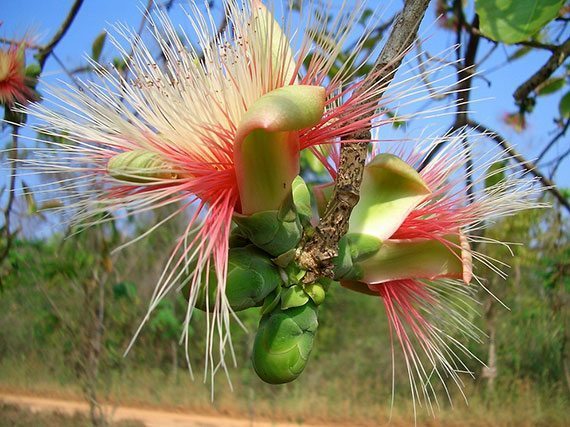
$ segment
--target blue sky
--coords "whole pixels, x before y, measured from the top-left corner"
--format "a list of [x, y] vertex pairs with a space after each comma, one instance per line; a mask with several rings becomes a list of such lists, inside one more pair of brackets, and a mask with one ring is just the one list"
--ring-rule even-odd
[[[498, 130], [514, 144], [521, 153], [530, 158], [537, 155], [545, 139], [549, 139], [555, 129], [552, 119], [558, 108], [559, 94], [541, 98], [534, 113], [529, 117], [527, 130], [520, 135], [503, 123], [501, 118], [504, 114], [515, 110], [511, 95], [517, 87], [548, 59], [548, 52], [537, 52], [529, 55], [516, 63], [487, 74], [491, 82], [491, 86], [483, 79], [476, 79], [473, 98], [479, 101], [470, 108], [475, 112], [472, 117]], [[120, 22], [132, 27], [138, 27], [141, 21], [143, 2], [136, 0], [85, 0], [76, 20], [65, 37], [55, 50], [57, 55], [70, 70], [85, 63], [83, 55], [90, 53], [92, 41], [104, 29], [110, 29], [114, 23]], [[4, 1], [0, 13], [0, 37], [17, 38], [28, 32], [39, 36], [39, 43], [45, 43], [59, 26], [72, 4], [71, 0], [22, 0], [17, 1]], [[431, 9], [424, 20], [422, 35], [428, 39], [423, 45], [433, 54], [454, 43], [454, 33], [440, 30], [434, 23], [435, 13]], [[483, 65], [482, 70], [492, 70], [503, 62], [516, 48], [499, 48]], [[66, 75], [51, 57], [47, 64], [43, 78], [56, 85], [59, 79], [66, 80]], [[555, 180], [562, 186], [570, 187], [570, 159], [559, 170]], [[442, 129], [449, 125], [449, 118], [429, 120], [428, 125], [434, 129]], [[387, 1], [385, 16], [391, 16], [393, 11], [402, 6], [400, 0]], [[180, 22], [184, 27], [187, 23], [178, 4], [173, 9], [173, 19]], [[112, 60], [114, 51], [108, 42], [101, 58], [103, 62]], [[551, 152], [553, 156], [568, 149], [568, 136]], [[483, 57], [492, 45], [483, 39], [479, 51], [479, 57]], [[9, 136], [4, 132], [2, 140]], [[217, 12], [219, 13], [219, 1], [217, 1]]]

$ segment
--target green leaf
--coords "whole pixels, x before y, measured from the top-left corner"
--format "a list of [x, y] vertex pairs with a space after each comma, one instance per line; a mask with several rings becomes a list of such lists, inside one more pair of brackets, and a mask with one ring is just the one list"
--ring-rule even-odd
[[547, 80], [536, 89], [537, 95], [542, 96], [551, 94], [556, 92], [564, 87], [565, 83], [565, 78], [561, 77], [557, 77], [555, 78], [551, 78]]
[[569, 118], [570, 116], [570, 91], [568, 91], [562, 98], [560, 101], [559, 106], [559, 111], [562, 118]]
[[37, 212], [37, 207], [36, 203], [35, 198], [32, 191], [28, 185], [23, 181], [22, 180], [21, 184], [24, 197], [26, 202], [28, 214], [31, 215]]
[[507, 164], [507, 160], [500, 160], [490, 165], [486, 172], [485, 179], [485, 189], [488, 189], [492, 187], [505, 180], [505, 173], [504, 169]]
[[121, 72], [125, 69], [126, 65], [126, 63], [124, 59], [119, 57], [115, 57], [112, 62], [113, 64], [113, 65], [117, 71]]
[[104, 30], [102, 33], [97, 36], [92, 45], [92, 52], [91, 56], [94, 61], [98, 62], [100, 58], [103, 49], [107, 34]]
[[526, 40], [535, 34], [552, 20], [557, 17], [559, 11], [563, 5], [564, 0], [475, 0], [476, 11], [479, 15], [480, 21], [480, 29], [483, 34], [493, 40], [510, 44]]

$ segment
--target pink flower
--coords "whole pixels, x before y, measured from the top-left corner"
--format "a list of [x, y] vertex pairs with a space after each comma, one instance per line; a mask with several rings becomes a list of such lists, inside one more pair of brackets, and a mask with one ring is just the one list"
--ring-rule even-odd
[[[355, 129], [370, 123], [370, 112], [376, 126], [391, 120], [381, 121], [376, 112], [378, 95], [386, 88], [373, 72], [364, 80], [351, 80], [354, 73], [347, 64], [356, 62], [368, 32], [358, 41], [353, 53], [332, 79], [328, 77], [331, 68], [339, 65], [342, 42], [356, 26], [361, 9], [346, 11], [344, 18], [331, 23], [316, 19], [300, 42], [299, 53], [294, 57], [290, 42], [290, 30], [283, 30], [259, 0], [246, 1], [226, 0], [224, 6], [231, 29], [217, 36], [211, 14], [202, 15], [196, 6], [191, 6], [190, 24], [203, 51], [199, 53], [188, 47], [166, 15], [159, 12], [151, 26], [166, 62], [163, 68], [156, 64], [150, 51], [138, 37], [127, 30], [121, 30], [131, 45], [121, 49], [133, 79], [100, 67], [101, 83], [88, 83], [80, 90], [72, 87], [53, 91], [56, 105], [34, 105], [27, 112], [48, 124], [40, 129], [56, 138], [64, 137], [68, 143], [52, 142], [41, 159], [30, 161], [33, 167], [49, 174], [67, 174], [66, 185], [77, 190], [66, 207], [77, 210], [76, 222], [91, 220], [98, 215], [121, 217], [176, 204], [176, 210], [169, 218], [193, 208], [193, 213], [182, 236], [178, 240], [159, 280], [149, 308], [149, 314], [170, 290], [184, 286], [190, 286], [186, 324], [190, 321], [199, 289], [208, 285], [205, 272], [213, 268], [217, 276], [218, 288], [207, 337], [207, 360], [212, 373], [218, 368], [213, 358], [216, 338], [218, 342], [220, 363], [224, 364], [225, 346], [230, 343], [229, 326], [231, 311], [224, 294], [228, 259], [228, 243], [233, 216], [278, 209], [291, 192], [291, 183], [299, 171], [299, 152], [304, 149], [335, 142]], [[143, 237], [157, 228], [158, 224], [133, 241]], [[367, 91], [355, 91], [365, 83]], [[327, 44], [319, 35], [327, 33]]]
[[[365, 169], [360, 199], [351, 216], [347, 240], [353, 254], [355, 266], [349, 271], [345, 269], [339, 278], [345, 288], [366, 294], [381, 296], [390, 325], [391, 336], [399, 342], [409, 375], [414, 401], [429, 401], [435, 394], [431, 381], [439, 378], [447, 390], [443, 377], [449, 377], [461, 388], [461, 374], [470, 372], [463, 360], [464, 356], [475, 358], [456, 336], [458, 333], [471, 339], [478, 339], [479, 332], [470, 320], [473, 288], [468, 286], [473, 278], [480, 281], [473, 273], [473, 259], [477, 260], [501, 274], [500, 265], [487, 257], [472, 250], [470, 242], [477, 239], [472, 233], [498, 218], [539, 206], [533, 199], [539, 192], [530, 180], [513, 177], [498, 181], [492, 186], [476, 192], [475, 186], [485, 178], [484, 173], [500, 156], [495, 155], [470, 174], [475, 181], [469, 195], [463, 184], [465, 176], [461, 171], [469, 155], [461, 146], [459, 136], [435, 141], [425, 149], [400, 150], [397, 156], [375, 150]], [[430, 150], [439, 143], [446, 143], [447, 147], [419, 172], [415, 169]], [[322, 205], [328, 190], [326, 185], [317, 188], [316, 194]], [[499, 176], [505, 172], [506, 167], [491, 172]], [[333, 151], [333, 164], [338, 161], [337, 151]]]
[[25, 43], [11, 45], [7, 50], [0, 50], [0, 105], [9, 106], [17, 102], [21, 104], [25, 104], [29, 101], [34, 99], [34, 92], [29, 86], [25, 71]]

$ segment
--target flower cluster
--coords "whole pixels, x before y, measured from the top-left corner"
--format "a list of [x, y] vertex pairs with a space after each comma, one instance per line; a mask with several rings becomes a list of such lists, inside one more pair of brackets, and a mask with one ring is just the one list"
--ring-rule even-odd
[[[166, 65], [159, 66], [139, 36], [124, 31], [132, 46], [122, 49], [132, 80], [120, 72], [98, 67], [102, 83], [87, 83], [80, 89], [55, 90], [56, 106], [37, 104], [25, 111], [47, 123], [52, 136], [65, 137], [68, 143], [52, 142], [40, 160], [29, 161], [44, 173], [69, 174], [66, 183], [91, 190], [77, 193], [83, 197], [65, 207], [77, 209], [79, 222], [110, 213], [131, 215], [172, 204], [178, 206], [172, 216], [191, 210], [192, 216], [174, 248], [156, 287], [145, 321], [162, 298], [174, 288], [183, 288], [188, 302], [186, 325], [197, 308], [209, 313], [205, 360], [212, 374], [225, 365], [226, 345], [231, 345], [229, 322], [234, 312], [261, 305], [262, 317], [252, 353], [255, 370], [266, 382], [281, 383], [293, 380], [304, 370], [318, 325], [317, 312], [330, 282], [303, 283], [304, 272], [294, 262], [294, 252], [303, 234], [315, 225], [310, 190], [299, 177], [301, 150], [312, 149], [335, 175], [324, 152], [335, 154], [334, 146], [346, 136], [363, 127], [378, 127], [394, 119], [383, 115], [378, 101], [387, 89], [378, 69], [357, 80], [355, 70], [373, 23], [357, 38], [354, 51], [341, 61], [342, 44], [356, 27], [362, 8], [342, 12], [336, 20], [313, 18], [294, 55], [290, 29], [280, 26], [260, 0], [225, 0], [224, 5], [229, 30], [217, 35], [211, 14], [203, 15], [195, 5], [189, 18], [202, 52], [195, 51], [160, 11], [151, 25]], [[382, 296], [395, 335], [403, 347], [408, 371], [418, 373], [423, 387], [431, 374], [422, 367], [413, 343], [415, 339], [435, 369], [439, 364], [456, 379], [455, 357], [450, 361], [446, 334], [423, 313], [444, 312], [458, 281], [471, 281], [473, 253], [469, 246], [467, 232], [492, 217], [524, 208], [503, 190], [470, 204], [448, 180], [453, 171], [462, 166], [465, 153], [446, 152], [419, 172], [414, 167], [418, 153], [409, 158], [382, 153], [373, 157], [365, 171], [361, 200], [351, 216], [349, 233], [341, 242], [334, 277], [346, 288]], [[326, 188], [314, 188], [317, 199], [326, 204]], [[461, 324], [461, 316], [454, 311], [445, 316]]]

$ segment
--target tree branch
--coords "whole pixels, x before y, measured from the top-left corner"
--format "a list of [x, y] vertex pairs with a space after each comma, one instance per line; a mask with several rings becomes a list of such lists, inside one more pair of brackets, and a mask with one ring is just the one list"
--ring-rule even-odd
[[567, 131], [570, 126], [570, 119], [567, 119], [563, 127], [549, 142], [541, 152], [537, 158], [536, 160], [536, 164], [540, 163], [541, 161], [551, 148], [565, 135]]
[[[341, 148], [339, 169], [332, 196], [324, 215], [312, 236], [304, 236], [302, 244], [297, 253], [296, 260], [299, 266], [308, 272], [304, 279], [306, 283], [316, 280], [319, 276], [332, 277], [333, 273], [332, 261], [338, 254], [338, 242], [347, 232], [350, 215], [359, 198], [359, 194], [367, 152], [368, 142], [371, 138], [370, 126], [356, 131], [346, 136], [345, 140], [365, 141], [357, 143], [342, 143]], [[403, 58], [403, 54], [413, 43], [430, 0], [407, 0], [401, 13], [396, 19], [387, 41], [374, 66], [374, 72], [379, 72], [378, 79], [385, 82], [386, 87], [391, 82]], [[359, 90], [364, 91], [368, 90], [370, 86], [363, 85]]]
[[13, 124], [12, 142], [10, 162], [10, 174], [7, 201], [3, 212], [4, 216], [4, 224], [1, 230], [5, 238], [5, 244], [0, 255], [0, 265], [2, 265], [9, 254], [16, 232], [12, 232], [10, 228], [11, 222], [11, 216], [13, 205], [15, 198], [16, 176], [16, 170], [18, 159], [18, 137], [19, 127]]
[[530, 94], [533, 91], [541, 84], [545, 82], [558, 68], [570, 54], [570, 36], [563, 44], [556, 49], [546, 63], [534, 74], [526, 81], [519, 86], [514, 92], [513, 96], [517, 104], [524, 105]]
[[76, 0], [72, 6], [65, 19], [58, 30], [49, 42], [44, 46], [40, 48], [38, 53], [36, 57], [39, 63], [41, 69], [43, 69], [45, 63], [57, 45], [61, 40], [68, 30], [73, 22], [84, 0]]
[[539, 171], [536, 165], [532, 162], [527, 160], [512, 147], [505, 138], [502, 137], [499, 133], [484, 125], [470, 119], [467, 124], [470, 127], [480, 131], [494, 141], [512, 158], [519, 163], [522, 168], [536, 177], [545, 188], [554, 195], [561, 205], [565, 207], [568, 212], [570, 212], [570, 201], [563, 196], [558, 190], [553, 182]]

